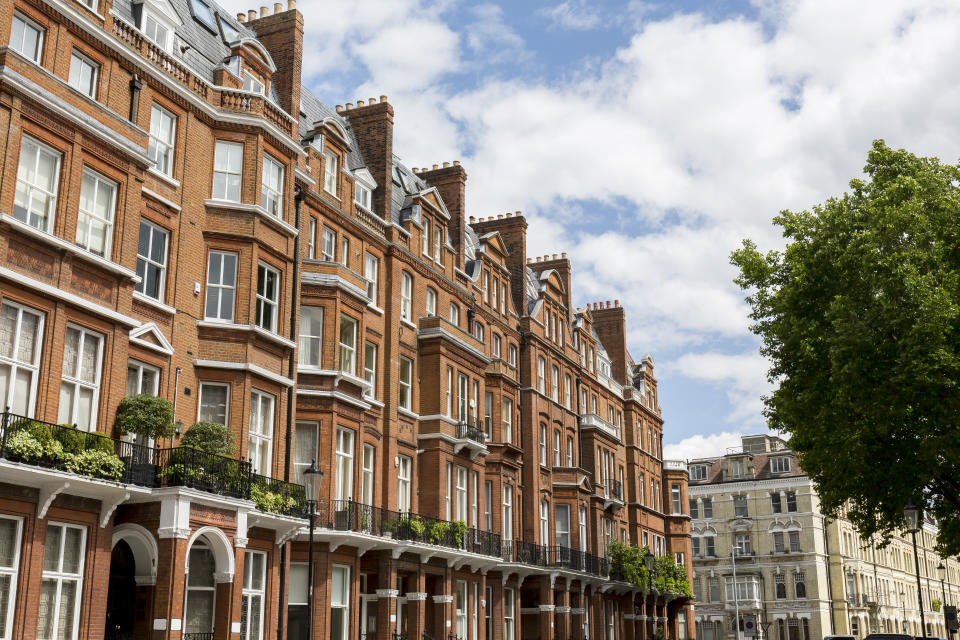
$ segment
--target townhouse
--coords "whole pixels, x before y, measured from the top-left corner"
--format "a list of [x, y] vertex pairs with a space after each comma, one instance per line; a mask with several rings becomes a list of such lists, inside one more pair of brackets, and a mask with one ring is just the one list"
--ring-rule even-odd
[[[466, 170], [456, 162], [409, 169], [393, 151], [393, 108], [385, 96], [329, 108], [301, 84], [304, 22], [293, 1], [231, 17], [209, 0], [17, 0], [0, 6], [0, 126], [4, 138], [0, 187], [0, 478], [0, 638], [307, 639], [420, 638], [505, 639], [686, 637], [693, 628], [691, 599], [625, 581], [607, 556], [611, 543], [645, 547], [691, 571], [686, 465], [662, 459], [662, 420], [652, 357], [634, 361], [626, 347], [626, 314], [617, 302], [574, 307], [567, 256], [526, 256], [527, 222], [519, 212], [474, 219], [465, 215]], [[116, 412], [124, 397], [158, 395], [172, 404], [174, 428], [170, 438], [124, 433]], [[213, 453], [180, 444], [195, 423], [223, 425], [230, 435], [229, 453]], [[303, 474], [315, 462], [325, 474], [315, 505], [307, 505]], [[311, 511], [314, 573], [308, 571]]]

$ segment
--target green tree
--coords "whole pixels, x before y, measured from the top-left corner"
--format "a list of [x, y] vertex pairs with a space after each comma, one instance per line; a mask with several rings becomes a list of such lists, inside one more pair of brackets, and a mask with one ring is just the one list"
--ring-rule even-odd
[[218, 423], [208, 422], [199, 422], [190, 426], [184, 434], [180, 441], [181, 446], [191, 446], [208, 453], [231, 456], [234, 450], [233, 439], [229, 428]]
[[762, 352], [771, 362], [769, 378], [778, 387], [765, 401], [765, 413], [772, 428], [787, 433], [805, 471], [813, 478], [825, 511], [834, 516], [843, 509], [865, 538], [877, 534], [883, 539], [904, 526], [902, 508], [910, 502], [939, 520], [941, 553], [960, 554], [960, 371], [960, 167], [889, 148], [883, 141], [874, 141], [865, 169], [866, 179], [851, 180], [849, 192], [804, 212], [784, 211], [773, 221], [782, 228], [787, 248], [762, 254], [749, 239], [730, 258], [740, 271], [736, 282], [747, 291], [754, 332], [762, 338]]
[[154, 439], [171, 437], [174, 431], [172, 402], [150, 394], [140, 394], [123, 398], [118, 406], [114, 424], [121, 434], [132, 433]]

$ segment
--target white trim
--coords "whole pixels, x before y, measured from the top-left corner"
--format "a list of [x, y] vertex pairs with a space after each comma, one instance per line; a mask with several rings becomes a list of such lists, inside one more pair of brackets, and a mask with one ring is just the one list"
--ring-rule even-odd
[[296, 178], [300, 179], [312, 186], [316, 184], [316, 180], [314, 179], [307, 173], [298, 167], [296, 167], [294, 173]]
[[137, 284], [141, 280], [134, 271], [110, 260], [96, 255], [77, 245], [54, 235], [38, 229], [17, 219], [6, 212], [0, 212], [0, 222], [7, 223], [18, 231], [44, 243], [71, 254], [82, 260], [89, 262], [103, 269], [124, 277]]
[[179, 189], [181, 185], [180, 181], [173, 178], [156, 169], [152, 163], [151, 166], [147, 168], [147, 172], [152, 175], [165, 182], [177, 189]]
[[158, 548], [157, 542], [151, 533], [140, 525], [132, 523], [124, 523], [114, 527], [111, 547], [115, 547], [120, 540], [125, 540], [133, 553], [136, 569], [136, 580], [138, 585], [154, 585], [156, 581], [157, 570]]
[[130, 327], [138, 327], [142, 324], [139, 320], [90, 301], [46, 283], [36, 280], [9, 268], [0, 266], [0, 277], [6, 278], [24, 286], [31, 287], [47, 295], [51, 296], [89, 312]]
[[215, 572], [215, 577], [225, 577], [229, 576], [229, 580], [219, 579], [217, 583], [231, 582], [235, 572], [235, 568], [233, 547], [225, 533], [217, 527], [211, 526], [204, 526], [195, 531], [188, 540], [184, 564], [187, 575], [189, 571], [189, 553], [193, 545], [201, 535], [207, 536], [208, 542], [216, 563]]
[[293, 237], [298, 235], [298, 230], [293, 226], [283, 220], [279, 217], [271, 214], [260, 205], [219, 199], [213, 198], [204, 200], [204, 206], [221, 209], [228, 209], [251, 213], [255, 213], [263, 219], [267, 223], [277, 227], [285, 234]]
[[132, 297], [139, 302], [155, 308], [165, 314], [173, 316], [178, 312], [176, 308], [165, 304], [151, 297], [137, 291], [133, 291]]
[[[169, 356], [173, 355], [174, 349], [172, 345], [163, 334], [155, 323], [150, 322], [130, 331], [129, 338], [131, 342]], [[161, 345], [154, 344], [139, 337], [147, 333], [152, 333]]]
[[192, 364], [196, 367], [249, 372], [276, 383], [285, 386], [290, 387], [294, 385], [294, 381], [281, 375], [271, 372], [264, 368], [252, 363], [246, 363], [210, 360], [195, 359]]
[[[489, 364], [492, 360], [477, 348], [471, 345], [461, 338], [455, 335], [442, 326], [418, 330], [418, 340], [431, 338], [436, 336], [448, 338], [462, 348], [466, 350], [485, 364]], [[414, 329], [416, 326], [411, 325]]]
[[254, 333], [264, 339], [274, 342], [291, 349], [295, 348], [296, 343], [281, 335], [267, 331], [254, 325], [241, 324], [204, 319], [196, 321], [197, 326], [204, 328], [215, 328], [239, 331], [249, 331]]
[[[179, 213], [183, 210], [179, 205], [157, 193], [145, 186], [142, 186], [142, 193]], [[154, 170], [155, 174], [160, 172]]]
[[366, 400], [361, 400], [342, 392], [316, 389], [308, 389], [298, 388], [296, 392], [299, 395], [317, 397], [323, 397], [332, 398], [352, 405], [364, 410], [371, 408], [372, 405]]

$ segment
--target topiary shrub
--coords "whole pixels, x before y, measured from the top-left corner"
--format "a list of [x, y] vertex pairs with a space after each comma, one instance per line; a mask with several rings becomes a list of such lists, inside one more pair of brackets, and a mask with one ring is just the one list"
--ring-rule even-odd
[[174, 434], [173, 416], [173, 407], [171, 402], [163, 398], [149, 394], [140, 394], [126, 397], [118, 405], [115, 421], [115, 427], [121, 435], [126, 434], [136, 434], [150, 439], [169, 438]]
[[41, 458], [44, 453], [44, 447], [29, 431], [24, 429], [11, 434], [8, 438], [6, 444], [6, 455], [15, 460], [19, 460], [27, 462]]
[[85, 449], [86, 439], [86, 433], [67, 425], [63, 425], [62, 428], [56, 430], [54, 437], [62, 447], [63, 452], [73, 454], [80, 453]]
[[179, 445], [184, 446], [192, 446], [204, 452], [228, 456], [233, 454], [233, 444], [231, 431], [224, 425], [211, 422], [198, 422], [188, 428], [181, 439]]
[[91, 450], [100, 451], [107, 454], [114, 455], [115, 453], [115, 443], [110, 437], [103, 437], [95, 432], [89, 435], [91, 436], [87, 439], [86, 446], [86, 450]]

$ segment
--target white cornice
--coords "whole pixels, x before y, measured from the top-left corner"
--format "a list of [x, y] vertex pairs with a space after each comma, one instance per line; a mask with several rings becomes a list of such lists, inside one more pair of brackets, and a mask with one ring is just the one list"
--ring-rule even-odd
[[265, 209], [259, 205], [218, 199], [208, 199], [203, 202], [208, 207], [218, 209], [231, 210], [257, 214], [262, 220], [272, 226], [277, 227], [280, 231], [289, 236], [294, 237], [298, 235], [297, 229], [279, 217], [271, 214]]
[[264, 368], [252, 363], [208, 360], [196, 359], [193, 363], [195, 367], [211, 368], [225, 370], [246, 371], [281, 385], [289, 387], [294, 386], [294, 381], [281, 375], [272, 372]]
[[298, 388], [296, 392], [298, 396], [306, 396], [331, 398], [354, 406], [362, 410], [370, 409], [372, 405], [365, 401], [354, 397], [339, 391], [315, 389], [310, 389]]
[[442, 337], [450, 340], [465, 350], [485, 364], [489, 364], [492, 361], [483, 352], [471, 345], [461, 338], [448, 331], [442, 326], [418, 330], [418, 340], [428, 339], [435, 337]]

